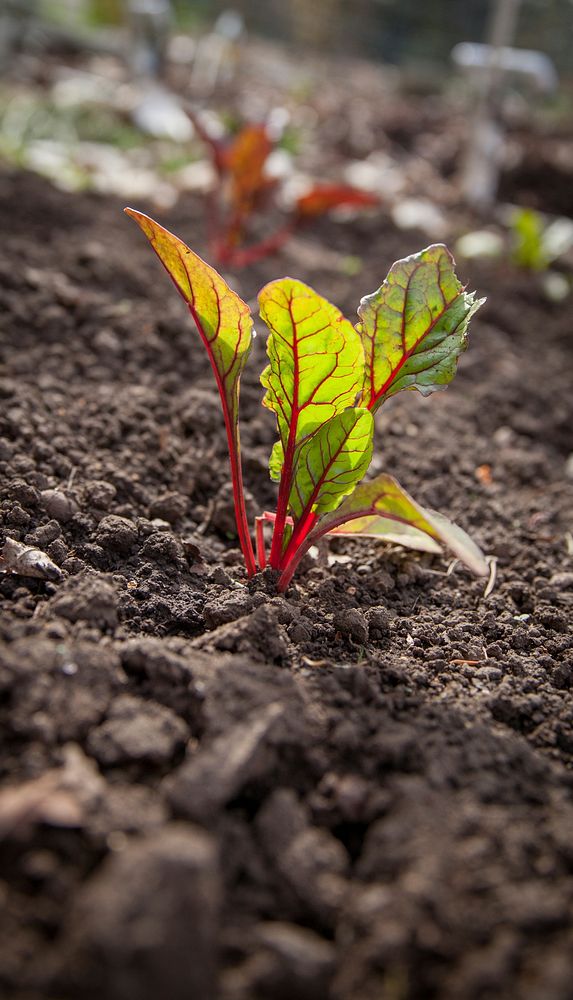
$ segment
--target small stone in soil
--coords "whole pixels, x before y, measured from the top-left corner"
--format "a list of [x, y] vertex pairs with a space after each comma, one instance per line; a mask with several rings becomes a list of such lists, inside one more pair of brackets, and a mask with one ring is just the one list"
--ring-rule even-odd
[[128, 694], [117, 697], [106, 720], [91, 732], [88, 739], [88, 750], [104, 767], [127, 761], [148, 761], [154, 764], [167, 763], [189, 737], [189, 730], [184, 721], [168, 708]]
[[336, 630], [342, 634], [345, 638], [349, 638], [359, 645], [364, 645], [368, 640], [368, 624], [365, 616], [359, 609], [353, 608], [338, 611], [334, 616], [333, 623]]
[[60, 523], [66, 523], [71, 520], [74, 515], [77, 511], [78, 507], [74, 500], [66, 495], [63, 491], [56, 489], [48, 489], [41, 492], [41, 502], [44, 508], [51, 518]]
[[104, 549], [124, 554], [129, 553], [137, 540], [138, 534], [137, 529], [132, 522], [125, 518], [114, 515], [108, 515], [101, 520], [98, 526], [96, 534], [97, 541]]
[[103, 628], [114, 628], [118, 625], [117, 594], [115, 586], [102, 575], [85, 576], [82, 580], [78, 575], [67, 582], [42, 610], [48, 618], [51, 613], [73, 622], [85, 621]]

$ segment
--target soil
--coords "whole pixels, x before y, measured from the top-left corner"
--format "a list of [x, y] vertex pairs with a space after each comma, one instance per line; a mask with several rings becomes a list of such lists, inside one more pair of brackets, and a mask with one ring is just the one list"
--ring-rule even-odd
[[[0, 992], [16, 1000], [158, 1000], [306, 1000], [571, 1000], [573, 975], [573, 666], [570, 457], [572, 419], [570, 306], [545, 302], [536, 279], [499, 263], [462, 268], [463, 277], [487, 297], [452, 388], [427, 400], [408, 392], [395, 397], [379, 415], [375, 471], [391, 471], [416, 498], [459, 522], [498, 563], [492, 591], [448, 559], [340, 539], [303, 564], [294, 585], [280, 598], [265, 574], [247, 583], [234, 536], [224, 433], [214, 384], [187, 316], [139, 232], [114, 200], [58, 193], [36, 177], [0, 174], [0, 207], [6, 228], [0, 251], [0, 534], [41, 548], [62, 571], [59, 581], [0, 575], [1, 897], [5, 932], [0, 951]], [[383, 213], [345, 223], [325, 221], [274, 258], [232, 277], [234, 287], [251, 302], [262, 283], [286, 272], [307, 280], [353, 316], [359, 297], [378, 286], [392, 261], [425, 245], [427, 236], [397, 231]], [[260, 408], [264, 339], [260, 330], [242, 390], [244, 469], [254, 511], [274, 504], [266, 463], [275, 436], [271, 415]], [[163, 220], [201, 253], [202, 204], [190, 197]], [[364, 259], [360, 273], [351, 277], [344, 261], [353, 254]]]

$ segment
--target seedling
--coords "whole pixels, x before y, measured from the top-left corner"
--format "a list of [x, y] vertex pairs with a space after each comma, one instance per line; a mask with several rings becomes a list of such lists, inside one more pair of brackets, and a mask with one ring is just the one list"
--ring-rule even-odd
[[216, 185], [208, 206], [210, 234], [210, 249], [217, 262], [228, 266], [243, 267], [278, 251], [297, 229], [311, 220], [342, 206], [359, 208], [377, 205], [379, 199], [371, 194], [344, 184], [317, 184], [296, 200], [290, 212], [277, 227], [262, 240], [246, 245], [255, 215], [265, 213], [279, 182], [267, 173], [268, 160], [275, 147], [264, 124], [247, 123], [232, 137], [214, 138], [197, 115], [188, 108], [189, 116], [210, 157], [216, 176]]
[[337, 308], [302, 282], [287, 277], [270, 282], [259, 293], [260, 315], [270, 331], [267, 346], [269, 363], [261, 375], [265, 406], [275, 412], [279, 436], [269, 460], [271, 478], [279, 483], [276, 513], [266, 512], [256, 519], [256, 557], [249, 531], [243, 490], [239, 435], [239, 383], [252, 344], [252, 320], [249, 308], [215, 271], [180, 240], [141, 212], [125, 210], [140, 226], [188, 306], [208, 354], [220, 395], [228, 442], [238, 536], [249, 577], [267, 565], [263, 522], [274, 524], [268, 564], [279, 572], [278, 589], [284, 592], [303, 556], [320, 537], [329, 534], [375, 537], [438, 553], [443, 542], [476, 574], [485, 575], [489, 568], [479, 549], [464, 532], [437, 513], [423, 509], [387, 473], [361, 483], [373, 455], [374, 414], [387, 399], [404, 389], [416, 389], [424, 395], [446, 387], [455, 374], [459, 355], [466, 348], [468, 321], [483, 302], [465, 291], [455, 275], [453, 259], [444, 245], [435, 245], [395, 263], [380, 289], [360, 300], [358, 325], [354, 327]]
[[512, 255], [514, 263], [523, 269], [542, 272], [547, 271], [551, 264], [570, 250], [573, 243], [573, 222], [566, 218], [557, 218], [548, 224], [541, 214], [531, 209], [521, 208], [513, 211], [510, 221], [512, 241]]

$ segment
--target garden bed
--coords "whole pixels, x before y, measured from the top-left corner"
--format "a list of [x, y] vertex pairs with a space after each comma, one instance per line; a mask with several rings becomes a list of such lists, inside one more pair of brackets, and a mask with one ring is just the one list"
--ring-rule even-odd
[[[470, 344], [452, 388], [429, 399], [402, 392], [378, 415], [376, 471], [387, 470], [421, 501], [460, 523], [498, 563], [492, 589], [444, 559], [365, 542], [335, 541], [306, 562], [286, 595], [278, 598], [267, 575], [246, 582], [234, 534], [226, 448], [216, 389], [188, 317], [141, 235], [113, 200], [61, 194], [30, 174], [2, 174], [0, 200], [6, 232], [0, 252], [0, 534], [39, 546], [62, 568], [61, 582], [0, 575], [0, 712], [2, 755], [0, 895], [6, 930], [0, 953], [0, 986], [8, 998], [231, 1000], [256, 998], [569, 1000], [573, 975], [573, 680], [570, 451], [572, 422], [570, 308], [545, 302], [534, 279], [500, 263], [458, 268], [488, 301], [471, 325]], [[353, 317], [359, 297], [377, 288], [393, 260], [427, 244], [427, 236], [397, 231], [385, 216], [344, 223], [323, 222], [276, 257], [230, 279], [252, 305], [262, 283], [287, 273], [309, 282]], [[242, 383], [244, 474], [254, 513], [274, 503], [266, 462], [275, 436], [272, 415], [259, 407], [265, 339], [260, 335]], [[201, 203], [190, 198], [160, 220], [203, 254]]]

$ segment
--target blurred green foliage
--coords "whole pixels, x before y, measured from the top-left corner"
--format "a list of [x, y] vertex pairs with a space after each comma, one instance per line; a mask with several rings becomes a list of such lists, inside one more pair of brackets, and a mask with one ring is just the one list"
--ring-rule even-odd
[[[39, 7], [43, 17], [56, 23], [64, 24], [72, 21], [79, 25], [87, 27], [115, 27], [123, 25], [129, 17], [129, 0], [39, 0]], [[171, 0], [174, 24], [179, 31], [192, 30], [206, 23], [211, 22], [218, 12], [218, 4], [215, 9], [211, 0]]]
[[511, 257], [518, 266], [528, 270], [539, 271], [546, 271], [552, 263], [567, 254], [573, 245], [573, 220], [563, 217], [557, 218], [547, 224], [543, 215], [529, 208], [515, 209], [510, 223], [511, 245]]
[[524, 208], [515, 212], [511, 226], [512, 244], [512, 259], [520, 267], [531, 270], [545, 270], [550, 263], [544, 245], [544, 223], [540, 214], [532, 209]]

